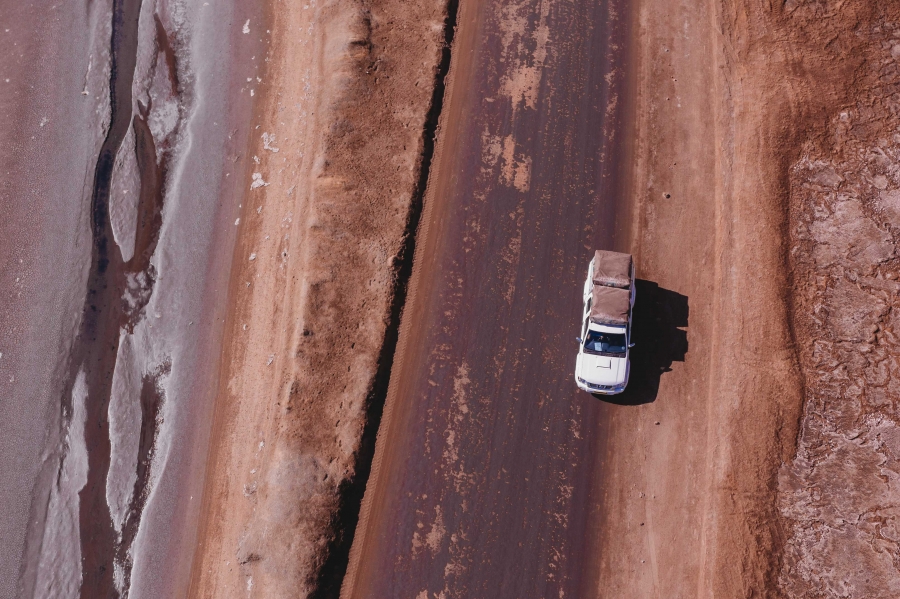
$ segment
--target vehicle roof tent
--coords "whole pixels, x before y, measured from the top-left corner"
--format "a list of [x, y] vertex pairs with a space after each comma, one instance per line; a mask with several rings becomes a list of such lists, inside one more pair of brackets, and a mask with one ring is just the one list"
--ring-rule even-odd
[[590, 317], [592, 323], [604, 325], [622, 326], [627, 325], [630, 306], [630, 290], [600, 285], [594, 285], [592, 292], [592, 299]]
[[632, 264], [632, 255], [628, 254], [610, 251], [597, 250], [594, 257], [592, 278], [595, 286], [608, 286], [626, 289], [631, 287]]

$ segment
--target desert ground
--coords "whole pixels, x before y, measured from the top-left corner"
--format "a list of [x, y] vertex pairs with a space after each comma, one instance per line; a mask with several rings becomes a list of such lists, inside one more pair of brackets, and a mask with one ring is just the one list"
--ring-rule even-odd
[[[681, 598], [872, 599], [900, 595], [900, 322], [900, 126], [900, 4], [867, 0], [413, 0], [79, 0], [62, 4], [36, 0], [0, 9], [0, 477], [0, 598], [199, 597], [416, 598]], [[596, 248], [632, 253], [638, 277], [630, 383], [622, 395], [598, 398], [576, 389], [573, 373], [586, 263]]]

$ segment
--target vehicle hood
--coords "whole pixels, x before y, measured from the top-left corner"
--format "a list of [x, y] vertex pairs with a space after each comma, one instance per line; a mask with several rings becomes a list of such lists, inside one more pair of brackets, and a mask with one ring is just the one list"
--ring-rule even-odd
[[619, 385], [625, 383], [627, 371], [627, 359], [623, 358], [598, 355], [586, 353], [581, 353], [579, 363], [578, 376], [590, 383], [601, 385]]

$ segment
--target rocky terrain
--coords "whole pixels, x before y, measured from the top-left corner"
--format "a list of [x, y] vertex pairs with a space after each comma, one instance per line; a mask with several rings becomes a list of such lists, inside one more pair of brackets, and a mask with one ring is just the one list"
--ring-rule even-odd
[[900, 12], [877, 10], [854, 24], [854, 53], [862, 59], [846, 82], [854, 93], [832, 109], [821, 133], [804, 141], [799, 158], [790, 168], [790, 260], [794, 288], [793, 319], [804, 380], [805, 400], [796, 455], [782, 468], [778, 482], [778, 506], [785, 523], [785, 550], [777, 582], [786, 597], [891, 597], [900, 594], [900, 332], [900, 261], [897, 250], [900, 236]]

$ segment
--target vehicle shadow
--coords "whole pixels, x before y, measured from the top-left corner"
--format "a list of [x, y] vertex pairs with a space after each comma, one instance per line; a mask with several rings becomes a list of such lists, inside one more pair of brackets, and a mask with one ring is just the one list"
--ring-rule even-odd
[[660, 287], [654, 282], [636, 279], [636, 297], [632, 320], [632, 341], [635, 345], [631, 351], [631, 370], [628, 385], [623, 393], [613, 396], [595, 395], [598, 399], [618, 405], [639, 405], [653, 402], [657, 396], [662, 374], [670, 371], [673, 362], [683, 362], [688, 349], [687, 333], [684, 329], [688, 326], [689, 308], [687, 296]]

